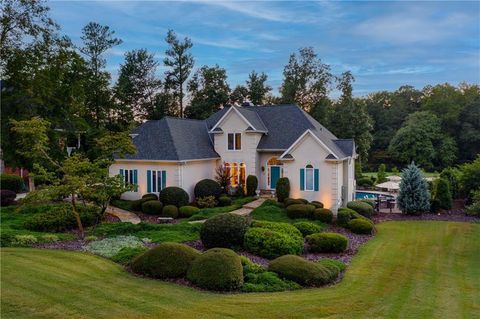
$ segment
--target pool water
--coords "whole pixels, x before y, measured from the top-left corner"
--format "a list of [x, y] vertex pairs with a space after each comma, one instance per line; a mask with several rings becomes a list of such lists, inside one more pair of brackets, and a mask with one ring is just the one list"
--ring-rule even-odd
[[377, 198], [379, 194], [375, 193], [365, 192], [358, 192], [358, 190], [355, 194], [355, 197], [357, 200], [362, 199], [375, 199]]

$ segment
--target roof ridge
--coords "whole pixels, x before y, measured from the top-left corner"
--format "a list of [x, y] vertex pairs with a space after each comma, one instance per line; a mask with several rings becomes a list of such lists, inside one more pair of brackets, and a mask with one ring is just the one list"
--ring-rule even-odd
[[173, 151], [177, 160], [180, 159], [177, 149], [177, 146], [174, 138], [173, 137], [169, 123], [166, 119], [166, 117], [164, 117], [166, 125], [167, 125], [169, 138], [170, 138], [174, 147], [174, 149]]

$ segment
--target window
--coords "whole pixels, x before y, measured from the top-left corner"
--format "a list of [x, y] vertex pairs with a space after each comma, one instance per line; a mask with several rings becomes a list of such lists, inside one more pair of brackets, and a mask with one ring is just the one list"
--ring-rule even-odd
[[307, 165], [305, 169], [305, 190], [308, 191], [313, 191], [314, 189], [314, 170], [312, 165]]
[[120, 169], [120, 174], [123, 178], [124, 182], [128, 185], [128, 184], [137, 185], [138, 181], [137, 180], [137, 172], [139, 172], [135, 169]]
[[166, 185], [166, 171], [164, 170], [147, 170], [147, 192], [152, 193], [159, 193]]
[[241, 133], [228, 133], [228, 135], [227, 146], [228, 150], [241, 150]]
[[232, 187], [236, 187], [240, 184], [244, 186], [246, 185], [246, 167], [244, 163], [225, 163], [224, 165], [228, 175], [230, 178], [230, 186]]

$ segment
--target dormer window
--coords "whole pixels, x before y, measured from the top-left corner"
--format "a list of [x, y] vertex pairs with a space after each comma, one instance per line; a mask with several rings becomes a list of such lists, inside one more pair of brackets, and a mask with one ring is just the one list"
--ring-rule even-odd
[[241, 133], [228, 133], [227, 149], [230, 150], [241, 150]]

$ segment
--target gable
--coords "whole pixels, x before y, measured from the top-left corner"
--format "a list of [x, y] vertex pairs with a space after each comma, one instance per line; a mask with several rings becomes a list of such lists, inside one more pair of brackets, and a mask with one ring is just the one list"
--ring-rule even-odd
[[287, 149], [280, 157], [280, 159], [294, 159], [315, 158], [323, 160], [328, 156], [332, 154], [332, 151], [319, 139], [310, 131], [308, 130]]

